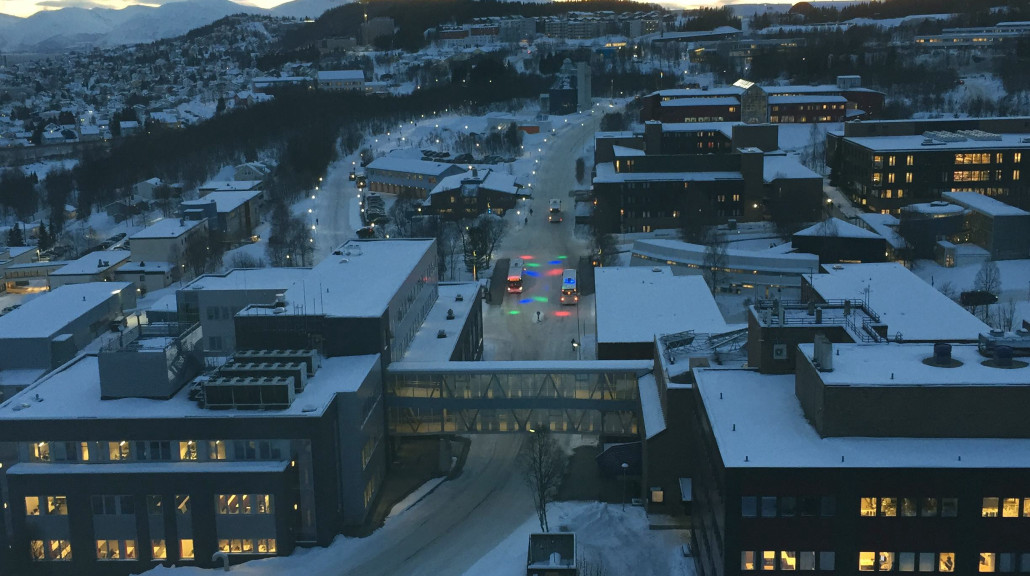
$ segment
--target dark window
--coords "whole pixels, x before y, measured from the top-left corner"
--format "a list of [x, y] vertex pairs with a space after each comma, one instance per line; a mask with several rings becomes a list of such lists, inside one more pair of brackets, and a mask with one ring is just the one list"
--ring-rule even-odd
[[818, 516], [820, 503], [819, 497], [811, 496], [805, 496], [801, 498], [801, 516]]
[[777, 498], [774, 496], [763, 496], [761, 499], [761, 517], [775, 517], [777, 510]]
[[836, 510], [836, 501], [834, 496], [823, 496], [821, 499], [821, 515], [824, 517], [830, 517], [835, 516]]
[[796, 515], [796, 497], [781, 497], [779, 500], [779, 515], [782, 517], [792, 517]]
[[757, 498], [753, 496], [745, 496], [741, 498], [741, 513], [743, 517], [757, 517]]

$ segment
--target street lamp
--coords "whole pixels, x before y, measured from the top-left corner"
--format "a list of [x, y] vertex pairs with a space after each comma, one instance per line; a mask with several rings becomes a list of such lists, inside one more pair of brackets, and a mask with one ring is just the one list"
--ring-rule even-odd
[[620, 465], [623, 473], [623, 479], [624, 489], [622, 503], [622, 508], [623, 512], [625, 509], [627, 486], [627, 477], [628, 463], [624, 462]]

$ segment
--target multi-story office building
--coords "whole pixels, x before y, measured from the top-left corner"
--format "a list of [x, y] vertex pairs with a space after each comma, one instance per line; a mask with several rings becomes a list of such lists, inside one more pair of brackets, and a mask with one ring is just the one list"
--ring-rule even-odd
[[899, 121], [846, 123], [843, 133], [827, 133], [827, 162], [839, 176], [839, 185], [846, 191], [853, 203], [873, 212], [899, 214], [901, 208], [910, 204], [938, 200], [943, 192], [976, 191], [1022, 209], [1030, 209], [1030, 182], [1024, 177], [1030, 164], [1030, 118]]
[[[157, 564], [215, 565], [221, 552], [234, 562], [262, 556], [289, 554], [297, 544], [327, 545], [345, 527], [364, 524], [377, 498], [388, 462], [382, 370], [393, 358], [430, 361], [477, 360], [483, 351], [479, 284], [437, 284], [434, 240], [391, 241], [347, 242], [314, 269], [242, 271], [200, 278], [178, 293], [179, 312], [167, 323], [145, 323], [106, 340], [97, 353], [80, 355], [0, 406], [0, 480], [12, 547], [0, 559], [15, 574], [124, 574], [141, 572]], [[232, 357], [198, 377], [205, 347], [209, 355]], [[231, 348], [211, 351], [211, 333], [233, 335]], [[314, 346], [296, 348], [301, 340]]]

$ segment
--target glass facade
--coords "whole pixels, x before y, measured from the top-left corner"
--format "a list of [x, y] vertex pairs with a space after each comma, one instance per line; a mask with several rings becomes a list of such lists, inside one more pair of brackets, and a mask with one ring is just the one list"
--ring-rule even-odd
[[515, 432], [546, 428], [555, 432], [638, 434], [639, 397], [637, 380], [646, 370], [629, 369], [606, 369], [602, 366], [571, 369], [567, 365], [540, 366], [538, 371], [487, 371], [471, 362], [467, 370], [454, 368], [456, 363], [449, 363], [438, 372], [394, 370], [397, 364], [391, 365], [387, 381], [386, 403], [389, 433], [399, 435], [433, 434], [443, 432]]

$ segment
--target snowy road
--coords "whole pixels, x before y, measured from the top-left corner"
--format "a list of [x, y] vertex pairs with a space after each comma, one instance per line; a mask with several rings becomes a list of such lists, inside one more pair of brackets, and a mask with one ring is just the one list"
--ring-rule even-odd
[[[577, 306], [562, 306], [559, 299], [562, 269], [576, 267], [580, 257], [589, 253], [589, 243], [574, 237], [574, 201], [569, 192], [578, 186], [575, 181], [575, 162], [583, 147], [592, 137], [599, 122], [599, 115], [585, 117], [582, 123], [562, 129], [545, 143], [533, 185], [533, 199], [526, 202], [527, 207], [533, 209], [533, 215], [521, 214], [529, 219], [528, 223], [518, 222], [518, 226], [509, 232], [496, 258], [523, 257], [527, 265], [522, 294], [506, 294], [501, 304], [487, 304], [484, 309], [484, 328], [488, 360], [540, 360], [555, 359], [568, 360], [593, 357], [593, 349], [581, 346], [578, 351], [571, 345], [572, 339], [593, 341], [593, 296], [583, 299]], [[550, 198], [561, 198], [565, 221], [559, 223], [548, 222], [548, 202]]]

